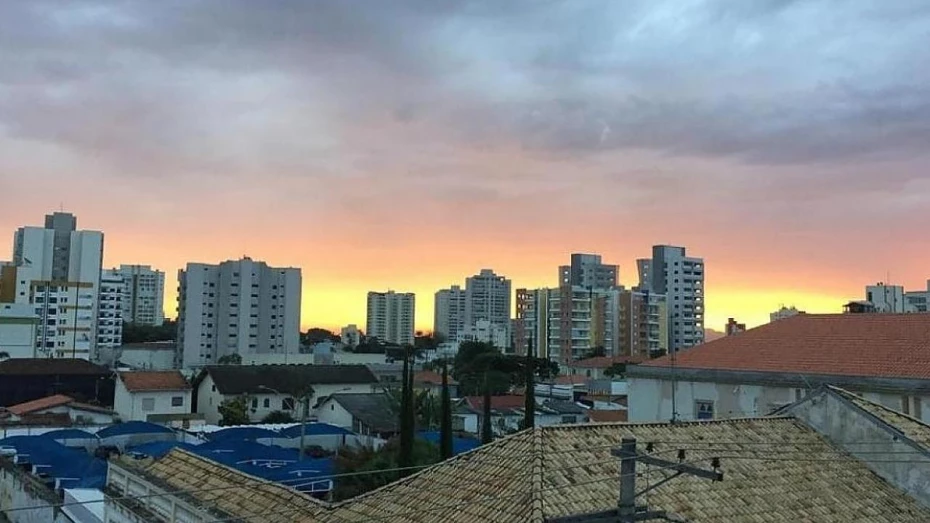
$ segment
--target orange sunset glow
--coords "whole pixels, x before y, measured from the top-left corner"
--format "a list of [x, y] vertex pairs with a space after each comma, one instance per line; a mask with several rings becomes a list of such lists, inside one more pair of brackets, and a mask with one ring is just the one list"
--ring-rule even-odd
[[[390, 289], [417, 293], [416, 327], [432, 330], [434, 293], [488, 267], [512, 280], [514, 289], [557, 285], [557, 269], [574, 252], [592, 252], [621, 267], [621, 284], [637, 285], [635, 259], [649, 255], [653, 244], [681, 245], [706, 261], [706, 326], [721, 331], [729, 316], [757, 326], [782, 304], [811, 312], [838, 312], [846, 300], [863, 298], [863, 286], [882, 280], [921, 290], [928, 280], [930, 176], [926, 168], [926, 127], [914, 123], [930, 106], [925, 92], [889, 73], [927, 51], [906, 31], [889, 40], [879, 21], [862, 20], [854, 38], [835, 31], [851, 13], [751, 20], [752, 39], [725, 17], [675, 15], [661, 2], [643, 4], [634, 15], [609, 8], [597, 16], [558, 2], [537, 6], [539, 17], [517, 24], [499, 6], [461, 14], [450, 8], [377, 7], [363, 17], [337, 2], [325, 7], [312, 3], [276, 10], [257, 1], [225, 6], [191, 3], [166, 16], [153, 16], [145, 3], [51, 13], [28, 3], [0, 8], [0, 32], [18, 41], [18, 53], [0, 53], [0, 232], [10, 240], [17, 227], [41, 224], [44, 214], [61, 208], [78, 216], [78, 228], [105, 232], [104, 265], [147, 264], [167, 272], [166, 315], [175, 317], [177, 273], [188, 261], [214, 263], [243, 256], [303, 270], [302, 326], [335, 329], [352, 322], [364, 328], [366, 292]], [[788, 31], [798, 37], [775, 42], [770, 37]]]

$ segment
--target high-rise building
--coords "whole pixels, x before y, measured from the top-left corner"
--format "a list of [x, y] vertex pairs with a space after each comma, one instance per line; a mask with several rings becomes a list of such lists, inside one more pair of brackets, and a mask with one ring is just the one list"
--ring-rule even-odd
[[366, 335], [386, 343], [392, 343], [400, 345], [410, 345], [414, 344], [415, 328], [415, 295], [411, 293], [398, 293], [393, 291], [381, 292], [368, 292], [367, 301], [367, 312]]
[[499, 326], [509, 326], [511, 310], [511, 281], [503, 276], [495, 274], [492, 269], [481, 269], [479, 274], [466, 278], [465, 326], [473, 326], [479, 321], [484, 320]]
[[658, 245], [653, 247], [652, 259], [648, 260], [641, 259], [637, 261], [640, 278], [640, 289], [666, 295], [669, 315], [669, 351], [677, 351], [703, 343], [704, 339], [704, 281], [705, 275], [703, 258], [687, 256], [685, 247]]
[[466, 327], [466, 291], [455, 285], [448, 289], [443, 289], [435, 293], [434, 310], [434, 320], [433, 329], [434, 333], [442, 336], [447, 340], [455, 340], [459, 332]]
[[356, 324], [350, 324], [341, 328], [340, 335], [340, 340], [342, 344], [348, 347], [353, 348], [357, 347], [361, 342], [361, 333]]
[[619, 274], [619, 266], [602, 263], [602, 256], [594, 254], [572, 253], [570, 265], [559, 266], [559, 286], [576, 286], [588, 288], [613, 288], [618, 286]]
[[123, 315], [123, 308], [124, 280], [122, 274], [115, 270], [103, 270], [101, 274], [97, 323], [98, 328], [96, 341], [98, 350], [103, 349], [114, 349], [122, 345]]
[[619, 298], [620, 306], [619, 350], [618, 355], [629, 357], [635, 360], [643, 360], [658, 356], [667, 352], [668, 344], [668, 314], [666, 296], [637, 289], [621, 291]]
[[212, 364], [225, 355], [238, 354], [244, 357], [253, 354], [291, 354], [300, 352], [301, 272], [298, 268], [270, 268], [266, 263], [245, 258], [239, 260], [222, 262], [218, 265], [195, 263], [188, 263], [186, 269], [179, 270], [178, 324], [179, 363], [186, 368]]
[[603, 289], [563, 286], [558, 288], [518, 289], [516, 293], [517, 310], [514, 325], [514, 344], [518, 354], [526, 354], [530, 339], [533, 339], [533, 351], [538, 357], [545, 358], [565, 364], [587, 357], [595, 348], [602, 347], [607, 355], [619, 354], [620, 308], [619, 304], [620, 288]]
[[165, 273], [161, 271], [152, 269], [150, 265], [122, 265], [117, 269], [112, 270], [123, 278], [122, 309], [122, 315], [125, 322], [138, 325], [161, 326], [164, 322], [164, 289]]
[[104, 236], [102, 232], [77, 230], [77, 218], [70, 213], [56, 212], [46, 216], [44, 227], [28, 226], [18, 229], [14, 234], [13, 262], [3, 268], [3, 282], [2, 299], [8, 302], [32, 305], [40, 321], [36, 330], [36, 357], [96, 359], [100, 283]]

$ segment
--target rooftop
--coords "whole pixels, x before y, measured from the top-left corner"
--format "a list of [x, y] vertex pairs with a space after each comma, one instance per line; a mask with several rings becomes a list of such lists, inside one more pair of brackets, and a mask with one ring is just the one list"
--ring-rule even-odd
[[355, 418], [359, 420], [375, 432], [395, 432], [399, 430], [399, 415], [395, 412], [387, 393], [372, 393], [370, 394], [333, 394], [329, 398], [338, 403]]
[[180, 372], [176, 370], [169, 371], [144, 371], [122, 372], [118, 373], [119, 377], [128, 391], [132, 392], [153, 391], [170, 391], [189, 390], [191, 386]]
[[56, 375], [81, 375], [110, 376], [111, 372], [107, 367], [97, 365], [83, 359], [69, 359], [63, 358], [59, 359], [41, 358], [14, 358], [0, 361], [0, 375], [16, 375], [20, 376], [33, 375], [39, 376]]
[[[745, 331], [737, 336], [726, 337], [677, 353], [674, 364], [677, 368], [773, 372], [849, 376], [895, 378], [930, 379], [930, 313], [912, 313], [908, 314], [803, 314], [784, 319]], [[669, 355], [643, 363], [642, 367], [666, 367], [670, 365]]]
[[[414, 375], [414, 383], [419, 384], [436, 385], [441, 386], [442, 382], [442, 375], [434, 371], [425, 370], [421, 371], [417, 371]], [[449, 375], [447, 381], [449, 385], [458, 385], [457, 381]]]
[[198, 384], [208, 373], [212, 378], [219, 392], [224, 395], [255, 394], [268, 393], [268, 388], [291, 394], [300, 394], [307, 385], [346, 384], [375, 384], [379, 381], [366, 365], [223, 365], [206, 367], [196, 381]]
[[605, 369], [616, 363], [630, 363], [638, 361], [628, 356], [598, 356], [575, 361], [569, 365], [572, 367], [577, 368]]
[[59, 394], [11, 406], [7, 408], [9, 412], [17, 416], [21, 416], [37, 412], [42, 410], [70, 404], [74, 401], [71, 397]]

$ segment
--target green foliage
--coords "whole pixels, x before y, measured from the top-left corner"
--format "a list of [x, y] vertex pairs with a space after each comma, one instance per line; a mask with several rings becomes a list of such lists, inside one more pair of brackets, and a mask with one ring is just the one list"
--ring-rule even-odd
[[[412, 466], [412, 457], [415, 434], [415, 414], [413, 382], [412, 350], [405, 348], [403, 362], [401, 399], [399, 424], [400, 430], [400, 437], [398, 463], [401, 468], [407, 468]], [[404, 476], [406, 471], [402, 471], [400, 475]]]
[[451, 396], [448, 381], [448, 364], [443, 361], [442, 370], [441, 409], [440, 438], [440, 449], [441, 459], [444, 460], [451, 458], [453, 454], [453, 434]]
[[489, 386], [485, 386], [483, 395], [482, 414], [481, 439], [482, 444], [487, 444], [493, 442], [492, 420], [491, 395]]
[[535, 423], [535, 409], [536, 405], [535, 394], [535, 383], [534, 376], [535, 364], [531, 345], [525, 357], [524, 369], [525, 383], [525, 393], [524, 418], [520, 428], [526, 429], [530, 429], [534, 427]]
[[603, 375], [610, 377], [620, 377], [622, 378], [625, 374], [627, 365], [624, 363], [618, 362], [611, 364], [608, 368], [604, 370]]
[[[378, 451], [368, 448], [354, 448], [344, 447], [340, 449], [335, 460], [335, 475], [354, 474], [350, 476], [337, 477], [335, 481], [334, 495], [335, 501], [343, 500], [363, 494], [401, 478], [401, 471], [393, 470], [400, 467], [400, 438], [394, 438]], [[440, 454], [437, 445], [421, 440], [415, 440], [412, 446], [408, 474], [439, 461]]]
[[248, 412], [248, 398], [245, 396], [239, 396], [235, 398], [225, 400], [218, 406], [218, 410], [222, 418], [220, 421], [221, 426], [243, 425], [250, 423]]
[[123, 323], [122, 340], [122, 344], [139, 343], [145, 343], [163, 341], [173, 341], [177, 339], [177, 321], [165, 320], [162, 326], [153, 326], [128, 323]]
[[418, 351], [435, 350], [437, 349], [439, 345], [445, 341], [445, 337], [440, 333], [427, 333], [417, 332], [414, 341], [414, 346]]
[[311, 328], [302, 336], [304, 344], [313, 344], [325, 341], [340, 342], [341, 338], [332, 332], [322, 328]]
[[222, 365], [242, 365], [242, 358], [240, 354], [236, 353], [232, 353], [223, 356], [217, 359], [217, 364]]
[[295, 422], [294, 418], [290, 413], [282, 411], [273, 411], [267, 415], [262, 419], [262, 423], [273, 424], [291, 423]]
[[501, 354], [499, 350], [489, 343], [475, 342], [466, 342], [461, 344], [453, 365], [453, 375], [459, 382], [459, 391], [461, 395], [478, 395], [484, 393], [485, 382], [493, 395], [501, 395], [507, 393], [514, 387], [524, 386], [526, 382], [526, 365], [532, 362], [535, 377], [544, 380], [558, 374], [558, 364], [541, 358], [528, 358], [520, 356]]
[[598, 346], [593, 348], [586, 354], [585, 358], [602, 357], [606, 356], [606, 349], [602, 346]]

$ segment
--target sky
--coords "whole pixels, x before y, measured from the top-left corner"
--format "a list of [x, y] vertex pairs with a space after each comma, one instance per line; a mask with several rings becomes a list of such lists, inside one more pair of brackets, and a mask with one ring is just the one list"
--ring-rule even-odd
[[487, 267], [511, 278], [515, 287], [556, 286], [557, 269], [574, 252], [595, 252], [621, 267], [621, 283], [636, 285], [635, 259], [649, 255], [653, 244], [683, 245], [706, 260], [707, 326], [720, 330], [730, 316], [756, 326], [783, 303], [818, 313], [839, 311], [844, 300], [863, 298], [865, 284], [888, 280], [916, 290], [927, 287], [930, 219], [930, 45], [930, 3], [923, 0], [626, 0], [460, 0], [221, 1], [183, 0], [91, 2], [79, 0], [9, 0], [0, 4], [0, 233], [43, 221], [44, 214], [62, 208], [77, 215], [79, 227], [106, 232], [105, 264], [148, 263], [168, 272], [166, 308], [173, 316], [177, 270], [187, 262], [217, 262], [246, 255], [276, 265], [303, 268], [302, 326], [364, 325], [366, 291], [391, 289], [417, 293], [417, 328], [431, 329], [433, 293]]

